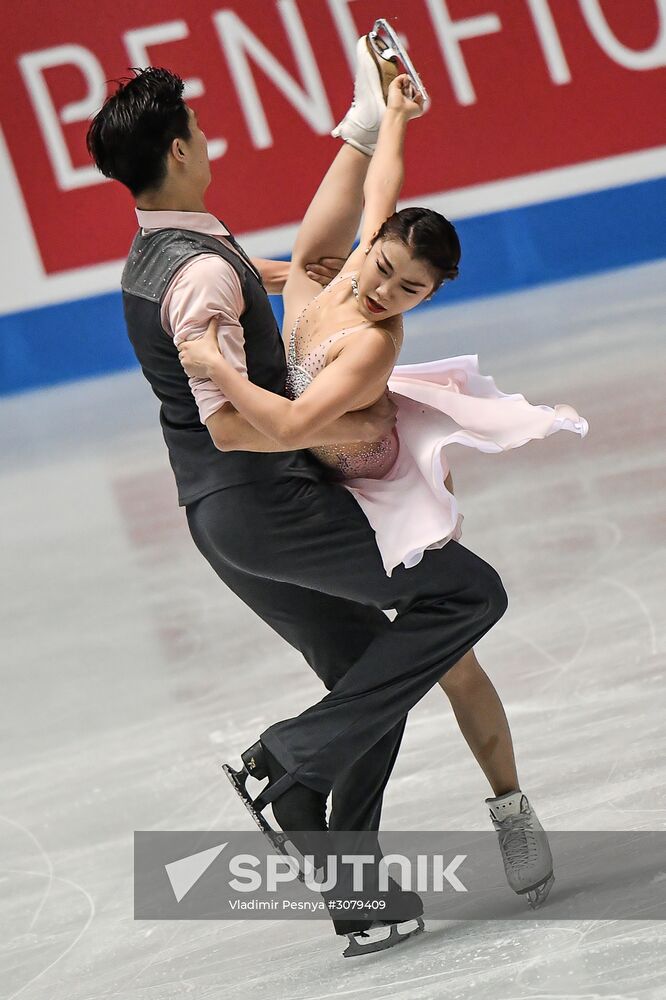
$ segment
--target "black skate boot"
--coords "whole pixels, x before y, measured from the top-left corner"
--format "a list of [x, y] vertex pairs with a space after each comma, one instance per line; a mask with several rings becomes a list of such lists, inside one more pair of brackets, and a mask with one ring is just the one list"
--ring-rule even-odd
[[[285, 846], [291, 841], [302, 854], [311, 853], [306, 838], [288, 837], [283, 831], [326, 831], [326, 796], [296, 781], [281, 765], [259, 740], [240, 755], [244, 766], [239, 770], [235, 770], [228, 764], [223, 765], [223, 770], [258, 827], [277, 851], [285, 856], [297, 861]], [[252, 798], [246, 786], [248, 776], [261, 780], [268, 777], [268, 783], [256, 798]], [[276, 822], [283, 830], [273, 830], [261, 812], [271, 803]], [[299, 864], [298, 879], [304, 881], [305, 875]]]
[[391, 948], [424, 931], [422, 900], [417, 893], [403, 890], [393, 880], [389, 879], [390, 891], [381, 895], [391, 916], [384, 919], [377, 916], [377, 911], [369, 909], [365, 919], [360, 915], [351, 920], [332, 920], [337, 934], [347, 936], [349, 942], [342, 957], [356, 957], [371, 954]]
[[[312, 855], [317, 869], [326, 863], [319, 860], [320, 840], [314, 849], [308, 841], [307, 832], [326, 831], [326, 797], [296, 781], [258, 740], [254, 745], [240, 755], [244, 766], [237, 771], [226, 763], [222, 768], [253, 820], [277, 852], [298, 864], [298, 878], [305, 882], [305, 874], [286, 844], [292, 843], [303, 855]], [[342, 956], [349, 957], [368, 954], [387, 949], [424, 930], [422, 901], [416, 893], [403, 891], [393, 880], [389, 879], [391, 891], [380, 896], [390, 910], [391, 919], [378, 917], [378, 910], [355, 911], [353, 920], [337, 920], [330, 910], [336, 934], [348, 937], [349, 943]], [[256, 798], [252, 798], [246, 786], [249, 776], [261, 780], [268, 777], [268, 783]], [[274, 830], [261, 813], [269, 803], [281, 830]]]
[[[389, 875], [380, 890], [386, 872], [381, 872], [384, 859], [376, 831], [331, 831], [331, 839], [337, 858], [344, 862], [338, 866], [335, 887], [321, 892], [331, 916], [336, 934], [347, 937], [349, 943], [342, 956], [355, 957], [387, 949], [424, 930], [422, 900], [416, 892], [406, 891]], [[374, 858], [373, 864], [364, 864], [361, 885], [356, 884], [357, 873], [355, 867], [344, 863], [350, 856], [367, 859]]]

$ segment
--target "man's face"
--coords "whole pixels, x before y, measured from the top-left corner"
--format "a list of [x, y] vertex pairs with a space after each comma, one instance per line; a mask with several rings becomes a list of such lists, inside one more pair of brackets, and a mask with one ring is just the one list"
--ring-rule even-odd
[[200, 127], [197, 114], [191, 107], [187, 106], [190, 135], [190, 140], [183, 141], [188, 153], [188, 174], [193, 182], [202, 192], [206, 190], [211, 180], [211, 175], [207, 139]]

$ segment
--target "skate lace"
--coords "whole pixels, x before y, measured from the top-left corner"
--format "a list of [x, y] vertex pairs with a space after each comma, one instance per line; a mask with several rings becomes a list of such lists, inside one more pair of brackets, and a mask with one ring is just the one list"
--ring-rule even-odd
[[508, 817], [500, 822], [500, 844], [508, 862], [516, 869], [534, 864], [538, 857], [538, 845], [535, 832], [531, 827], [532, 816], [529, 810], [514, 817]]

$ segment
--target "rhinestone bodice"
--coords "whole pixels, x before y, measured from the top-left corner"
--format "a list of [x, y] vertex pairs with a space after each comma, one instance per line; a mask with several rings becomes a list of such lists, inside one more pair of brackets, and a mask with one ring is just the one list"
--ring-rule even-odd
[[[315, 324], [314, 317], [319, 307], [318, 299], [326, 294], [341, 281], [355, 277], [355, 272], [347, 272], [338, 276], [313, 300], [308, 304], [298, 317], [291, 332], [287, 362], [286, 395], [291, 399], [296, 399], [308, 388], [319, 373], [325, 368], [328, 353], [333, 344], [345, 336], [372, 325], [370, 321], [338, 330], [313, 346]], [[334, 478], [342, 480], [358, 478], [383, 478], [393, 466], [398, 452], [398, 438], [394, 430], [390, 435], [375, 442], [363, 442], [317, 447], [309, 450], [334, 473]]]

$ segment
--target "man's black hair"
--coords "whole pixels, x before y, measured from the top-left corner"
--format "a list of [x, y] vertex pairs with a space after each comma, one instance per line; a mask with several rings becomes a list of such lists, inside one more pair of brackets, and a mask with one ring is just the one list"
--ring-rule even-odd
[[149, 67], [143, 70], [133, 70], [136, 76], [118, 81], [119, 87], [107, 100], [91, 122], [86, 139], [88, 151], [99, 170], [106, 176], [120, 181], [136, 196], [145, 191], [158, 188], [166, 176], [167, 166], [166, 155], [174, 139], [191, 137], [187, 108], [183, 99], [183, 81], [179, 76], [165, 69]]

